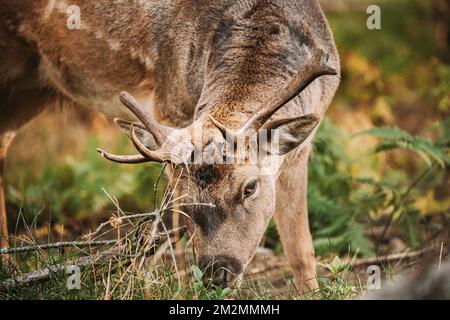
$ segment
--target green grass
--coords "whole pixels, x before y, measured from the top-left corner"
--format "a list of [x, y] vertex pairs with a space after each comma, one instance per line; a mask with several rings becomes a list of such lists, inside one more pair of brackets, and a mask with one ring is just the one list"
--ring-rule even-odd
[[[88, 243], [102, 238], [116, 237], [118, 241], [116, 245], [95, 247], [88, 246], [81, 248], [70, 246], [65, 248], [33, 250], [27, 253], [13, 253], [7, 261], [0, 265], [0, 283], [37, 270], [53, 270], [41, 281], [34, 281], [24, 284], [14, 283], [5, 290], [0, 286], [0, 299], [74, 300], [123, 299], [188, 299], [203, 300], [248, 299], [262, 300], [273, 299], [349, 299], [363, 292], [363, 287], [358, 288], [345, 278], [343, 273], [350, 270], [336, 258], [328, 264], [322, 265], [329, 271], [327, 276], [320, 276], [321, 289], [313, 292], [299, 293], [289, 272], [278, 269], [276, 277], [265, 272], [258, 278], [247, 276], [243, 278], [241, 287], [237, 289], [223, 288], [211, 284], [205, 285], [203, 281], [203, 273], [195, 264], [191, 247], [185, 247], [189, 240], [184, 238], [180, 242], [182, 251], [174, 251], [173, 240], [162, 239], [154, 242], [149, 240], [164, 229], [163, 208], [150, 214], [135, 215], [125, 214], [115, 201], [117, 213], [87, 236], [81, 237], [80, 241]], [[67, 284], [71, 275], [67, 273], [67, 266], [79, 265], [81, 273], [81, 288], [70, 290]], [[16, 247], [35, 245], [37, 241], [33, 228], [23, 221], [28, 233], [16, 238]], [[111, 258], [105, 259], [98, 258], [111, 250], [118, 250]], [[84, 257], [92, 257], [89, 264], [82, 263]], [[107, 194], [114, 202], [114, 197]]]
[[[6, 292], [0, 292], [0, 299], [39, 300], [66, 300], [131, 299], [135, 300], [154, 299], [164, 300], [169, 299], [210, 300], [239, 299], [265, 300], [272, 299], [293, 299], [297, 300], [312, 299], [352, 299], [364, 293], [364, 288], [353, 283], [345, 276], [349, 269], [333, 270], [330, 275], [320, 277], [319, 281], [321, 286], [320, 290], [301, 294], [291, 283], [292, 279], [286, 279], [286, 284], [290, 284], [290, 291], [277, 292], [276, 287], [269, 278], [258, 281], [244, 278], [242, 285], [239, 289], [222, 288], [212, 285], [204, 285], [202, 278], [203, 274], [194, 264], [187, 269], [187, 275], [179, 282], [178, 277], [171, 264], [161, 264], [139, 274], [130, 274], [126, 265], [112, 264], [101, 267], [89, 267], [81, 273], [81, 289], [69, 290], [67, 286], [68, 273], [62, 272], [54, 274], [45, 282], [7, 290]], [[56, 253], [43, 259], [41, 255], [33, 255], [26, 257], [15, 257], [16, 261], [21, 261], [21, 268], [29, 270], [55, 264], [64, 263], [72, 259], [69, 255], [62, 256]], [[12, 276], [11, 270], [6, 273], [5, 269], [0, 269], [0, 281]], [[336, 266], [336, 260], [330, 264]]]
[[[159, 204], [164, 186], [156, 187], [161, 173], [161, 167], [145, 167], [132, 171], [115, 171], [104, 170], [97, 157], [90, 154], [95, 140], [88, 145], [88, 153], [84, 160], [47, 168], [40, 178], [46, 197], [50, 196], [60, 206], [52, 206], [56, 220], [68, 210], [83, 219], [83, 212], [100, 212], [105, 209], [114, 210], [116, 219], [110, 222], [110, 230], [102, 232], [98, 239], [103, 239], [109, 231], [109, 238], [114, 237], [117, 232], [133, 259], [131, 263], [124, 264], [117, 262], [98, 268], [92, 266], [83, 272], [81, 290], [70, 291], [65, 287], [66, 274], [52, 274], [48, 282], [8, 291], [2, 298], [39, 299], [223, 299], [231, 298], [278, 299], [349, 299], [363, 292], [363, 288], [341, 276], [350, 270], [337, 259], [323, 266], [330, 273], [324, 278], [320, 276], [321, 290], [307, 294], [299, 294], [289, 279], [285, 279], [289, 292], [277, 293], [276, 286], [269, 277], [258, 282], [246, 279], [241, 290], [233, 290], [203, 285], [201, 271], [190, 261], [183, 270], [177, 270], [169, 257], [164, 261], [149, 268], [134, 267], [144, 257], [141, 234], [149, 234], [142, 226], [153, 225], [148, 219], [125, 223], [116, 217], [129, 215], [132, 211], [127, 208], [139, 208], [139, 201], [129, 200], [130, 193], [140, 200], [133, 192], [144, 188], [148, 193], [144, 206], [150, 202], [154, 207], [167, 208], [171, 203]], [[346, 255], [367, 257], [374, 256], [377, 248], [366, 232], [371, 228], [372, 214], [381, 210], [388, 214], [389, 218], [386, 228], [401, 227], [403, 238], [411, 248], [420, 248], [423, 240], [420, 230], [421, 212], [413, 207], [409, 198], [428, 175], [446, 172], [448, 161], [448, 120], [434, 126], [440, 133], [434, 141], [391, 128], [378, 128], [363, 133], [380, 139], [369, 159], [377, 153], [399, 148], [405, 148], [420, 153], [421, 157], [430, 160], [424, 162], [424, 172], [416, 177], [407, 185], [404, 180], [397, 180], [359, 176], [352, 172], [353, 159], [345, 152], [347, 143], [358, 136], [348, 136], [329, 121], [325, 121], [314, 142], [314, 151], [309, 170], [310, 180], [308, 197], [311, 226], [315, 241], [316, 253], [323, 258]], [[41, 251], [31, 254], [19, 255], [14, 258], [19, 268], [1, 271], [0, 279], [4, 280], [13, 276], [69, 261], [84, 254], [79, 251], [70, 251], [63, 254], [54, 250], [48, 253]], [[32, 244], [44, 239], [36, 239], [36, 230], [39, 226], [40, 213], [32, 217], [21, 213], [18, 219], [23, 231], [13, 245]], [[282, 254], [282, 248], [276, 228], [272, 221], [263, 241], [278, 254]], [[110, 185], [114, 193], [104, 191], [100, 197], [90, 195], [82, 201], [75, 195], [84, 187], [88, 195]], [[22, 208], [36, 208], [48, 201], [37, 198], [28, 198], [34, 200]], [[160, 247], [156, 244], [144, 254], [156, 254]], [[55, 240], [49, 234], [46, 243]], [[114, 185], [116, 179], [125, 185]], [[377, 163], [366, 159], [367, 163]], [[187, 275], [180, 278], [179, 273]], [[152, 196], [159, 189], [157, 196]], [[32, 188], [40, 188], [38, 184]]]

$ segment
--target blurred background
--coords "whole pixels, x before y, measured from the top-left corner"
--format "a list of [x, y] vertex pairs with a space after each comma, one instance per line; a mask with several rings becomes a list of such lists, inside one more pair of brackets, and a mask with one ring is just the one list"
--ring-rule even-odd
[[[364, 257], [419, 249], [432, 245], [448, 244], [450, 220], [449, 144], [450, 140], [450, 74], [449, 31], [450, 5], [448, 0], [391, 0], [387, 1], [323, 0], [322, 4], [333, 30], [342, 61], [342, 85], [314, 142], [314, 152], [310, 163], [308, 205], [317, 254], [323, 258], [348, 254]], [[120, 166], [103, 160], [95, 151], [98, 146], [119, 153], [134, 150], [113, 123], [87, 110], [55, 107], [22, 129], [12, 145], [6, 164], [7, 209], [10, 229], [19, 234], [24, 232], [24, 221], [33, 226], [36, 239], [73, 239], [87, 232], [109, 217], [114, 208], [102, 188], [118, 199], [122, 208], [130, 212], [150, 211], [154, 208], [153, 193], [155, 183], [161, 171], [161, 165]], [[382, 30], [368, 30], [366, 9], [369, 4], [377, 4], [381, 7]], [[262, 245], [281, 255], [282, 249], [275, 226], [272, 222]]]

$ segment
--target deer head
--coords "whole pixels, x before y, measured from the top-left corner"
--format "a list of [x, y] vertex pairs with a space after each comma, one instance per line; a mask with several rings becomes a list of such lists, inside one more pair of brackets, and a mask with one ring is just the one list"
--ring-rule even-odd
[[[206, 271], [206, 275], [216, 284], [226, 285], [237, 276], [241, 274], [254, 255], [275, 209], [275, 185], [277, 168], [273, 168], [274, 174], [261, 174], [263, 163], [266, 159], [281, 158], [302, 144], [312, 133], [320, 121], [319, 115], [311, 114], [300, 117], [275, 121], [269, 121], [274, 114], [304, 90], [316, 79], [325, 75], [337, 75], [336, 71], [327, 65], [328, 59], [325, 53], [320, 48], [313, 48], [310, 59], [286, 86], [265, 103], [237, 130], [231, 130], [212, 117], [196, 121], [189, 127], [182, 129], [168, 128], [157, 123], [154, 118], [147, 114], [135, 99], [124, 91], [120, 96], [121, 102], [141, 121], [134, 123], [116, 120], [117, 124], [128, 133], [131, 140], [138, 151], [140, 155], [126, 156], [113, 155], [102, 150], [98, 150], [105, 158], [115, 162], [132, 164], [148, 162], [172, 163], [174, 180], [169, 183], [182, 195], [186, 195], [182, 202], [191, 203], [211, 203], [214, 207], [196, 206], [187, 206], [183, 208], [186, 214], [186, 223], [193, 241], [195, 253], [200, 267]], [[243, 145], [247, 147], [254, 136], [259, 150], [266, 150], [265, 156], [256, 155], [256, 161], [249, 161], [248, 153], [244, 151], [244, 160], [238, 163], [225, 160], [236, 159], [236, 152], [231, 157], [229, 151], [237, 151], [237, 141], [244, 141]], [[197, 156], [208, 149], [209, 161]], [[261, 132], [265, 132], [265, 139], [260, 139]]]

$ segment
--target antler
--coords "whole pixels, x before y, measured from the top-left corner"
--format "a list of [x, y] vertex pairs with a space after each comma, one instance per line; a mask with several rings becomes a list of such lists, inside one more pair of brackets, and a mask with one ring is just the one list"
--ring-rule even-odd
[[264, 107], [255, 112], [241, 128], [236, 132], [231, 132], [222, 124], [210, 116], [212, 122], [220, 131], [226, 140], [227, 133], [231, 137], [239, 135], [243, 135], [251, 129], [257, 131], [262, 128], [265, 123], [280, 109], [288, 103], [308, 87], [313, 81], [322, 76], [327, 75], [337, 75], [337, 71], [332, 67], [327, 64], [329, 56], [322, 51], [324, 50], [314, 46], [312, 55], [305, 66], [298, 73], [293, 76], [291, 80], [287, 85], [264, 104]]
[[150, 161], [146, 158], [140, 155], [133, 155], [129, 156], [117, 155], [111, 154], [99, 148], [96, 149], [104, 158], [113, 162], [124, 164], [136, 164], [148, 162]]
[[131, 139], [135, 147], [148, 161], [155, 162], [159, 162], [161, 163], [170, 161], [170, 158], [166, 157], [164, 157], [163, 152], [160, 151], [164, 150], [161, 148], [158, 153], [158, 151], [153, 151], [149, 149], [140, 141], [136, 135], [133, 123], [131, 126], [130, 133]]
[[133, 164], [149, 162], [170, 162], [170, 152], [165, 149], [170, 149], [171, 145], [168, 141], [168, 137], [169, 133], [167, 128], [158, 124], [156, 120], [151, 115], [147, 113], [135, 98], [126, 92], [120, 92], [120, 98], [121, 102], [141, 121], [144, 126], [153, 136], [156, 142], [160, 147], [158, 151], [153, 151], [147, 148], [137, 137], [135, 131], [135, 127], [140, 125], [137, 123], [130, 123], [130, 136], [134, 145], [141, 155], [123, 156], [125, 155], [113, 155], [101, 149], [96, 150], [105, 158], [111, 161], [124, 164]]
[[[301, 71], [294, 75], [288, 84], [265, 104], [264, 107], [255, 112], [242, 127], [236, 133], [229, 130], [221, 123], [210, 116], [211, 121], [220, 131], [225, 139], [239, 135], [244, 135], [251, 129], [257, 131], [262, 128], [267, 121], [281, 108], [287, 104], [309, 86], [313, 81], [322, 76], [327, 75], [337, 75], [337, 71], [327, 64], [328, 57], [321, 48], [314, 47], [311, 57]], [[169, 129], [157, 123], [155, 119], [145, 111], [136, 99], [126, 92], [122, 92], [120, 95], [121, 102], [141, 121], [143, 125], [153, 136], [160, 149], [156, 151], [149, 150], [137, 137], [135, 131], [135, 126], [140, 126], [140, 123], [130, 123], [130, 134], [132, 142], [141, 155], [126, 156], [122, 156], [110, 154], [103, 150], [97, 149], [102, 156], [109, 160], [120, 163], [129, 163], [131, 164], [149, 162], [171, 162], [171, 150], [173, 146], [172, 142], [168, 138], [170, 133]]]
[[154, 137], [156, 142], [159, 146], [163, 145], [167, 139], [168, 133], [164, 127], [157, 123], [157, 122], [151, 115], [147, 113], [137, 100], [131, 95], [127, 92], [124, 91], [120, 93], [120, 101], [138, 118], [147, 129]]

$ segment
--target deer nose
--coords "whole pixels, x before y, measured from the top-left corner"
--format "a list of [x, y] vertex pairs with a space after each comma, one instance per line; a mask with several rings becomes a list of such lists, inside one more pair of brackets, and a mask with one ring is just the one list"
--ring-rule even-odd
[[199, 266], [204, 274], [203, 281], [205, 285], [212, 284], [216, 286], [220, 286], [224, 288], [228, 287], [233, 279], [239, 275], [242, 271], [242, 265], [237, 259], [229, 257], [221, 256], [206, 256], [199, 259]]

